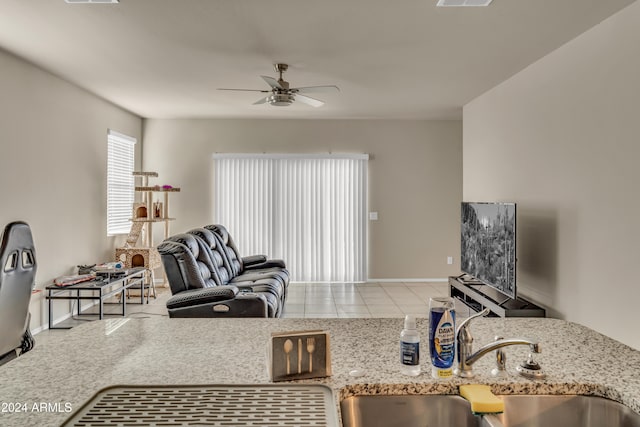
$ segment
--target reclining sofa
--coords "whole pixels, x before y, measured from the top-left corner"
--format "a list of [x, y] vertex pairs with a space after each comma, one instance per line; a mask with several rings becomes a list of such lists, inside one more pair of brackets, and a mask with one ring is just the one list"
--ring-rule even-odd
[[167, 278], [173, 295], [167, 302], [169, 317], [280, 317], [286, 300], [289, 275], [283, 260], [268, 260], [262, 255], [242, 257], [226, 228], [220, 225], [210, 225], [166, 238], [158, 247]]

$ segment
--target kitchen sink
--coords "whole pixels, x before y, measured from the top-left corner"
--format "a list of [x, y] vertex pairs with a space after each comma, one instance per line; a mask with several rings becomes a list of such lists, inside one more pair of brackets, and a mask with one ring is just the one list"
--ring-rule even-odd
[[600, 397], [575, 395], [503, 395], [499, 396], [505, 403], [505, 410], [503, 414], [484, 417], [486, 422], [485, 426], [498, 427], [502, 426], [507, 427], [548, 427], [552, 426], [575, 427], [640, 427], [640, 415], [620, 403]]
[[505, 412], [500, 415], [474, 416], [471, 412], [469, 403], [458, 395], [373, 395], [371, 396], [354, 396], [345, 399], [340, 403], [343, 427], [412, 427], [441, 426], [478, 427], [547, 427], [552, 426], [575, 427], [640, 427], [640, 415], [620, 403], [600, 397], [568, 395], [505, 395], [499, 396], [505, 403]]
[[348, 397], [340, 403], [343, 427], [383, 427], [414, 427], [437, 426], [477, 427], [482, 426], [480, 417], [474, 416], [471, 411], [469, 402], [460, 396], [452, 395], [369, 395]]

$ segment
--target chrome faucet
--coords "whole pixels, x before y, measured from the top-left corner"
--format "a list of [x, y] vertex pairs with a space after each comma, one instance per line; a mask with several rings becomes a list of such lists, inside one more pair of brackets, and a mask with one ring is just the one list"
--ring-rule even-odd
[[525, 338], [501, 339], [490, 343], [482, 347], [474, 353], [472, 346], [473, 340], [469, 328], [471, 320], [489, 314], [490, 310], [486, 307], [484, 310], [464, 320], [459, 326], [456, 333], [458, 364], [455, 374], [461, 377], [470, 378], [474, 376], [472, 365], [485, 355], [500, 348], [513, 345], [528, 345], [530, 349], [529, 359], [517, 368], [518, 372], [525, 377], [539, 379], [544, 377], [541, 368], [533, 359], [532, 353], [541, 353], [540, 345], [537, 340], [533, 340]]

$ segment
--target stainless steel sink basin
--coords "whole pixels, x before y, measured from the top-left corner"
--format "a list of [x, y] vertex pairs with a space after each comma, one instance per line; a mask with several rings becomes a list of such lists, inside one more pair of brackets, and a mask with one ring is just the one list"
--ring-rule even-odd
[[438, 395], [376, 395], [374, 396], [355, 396], [344, 399], [340, 404], [343, 423], [343, 427], [383, 427], [415, 427], [436, 426], [481, 427], [481, 418], [474, 416], [471, 412], [469, 402], [460, 396]]
[[344, 399], [341, 403], [343, 427], [412, 427], [439, 426], [474, 427], [547, 427], [555, 426], [572, 427], [640, 427], [640, 416], [624, 405], [604, 398], [585, 396], [563, 395], [510, 395], [498, 396], [505, 401], [505, 412], [500, 415], [476, 416], [472, 415], [469, 402], [459, 396], [443, 395], [378, 395], [374, 396], [355, 396]]
[[603, 398], [590, 396], [562, 395], [504, 395], [499, 397], [505, 402], [505, 410], [503, 414], [484, 417], [487, 426], [498, 427], [502, 426], [507, 427], [548, 427], [552, 426], [575, 427], [640, 427], [640, 416], [629, 408], [617, 402]]

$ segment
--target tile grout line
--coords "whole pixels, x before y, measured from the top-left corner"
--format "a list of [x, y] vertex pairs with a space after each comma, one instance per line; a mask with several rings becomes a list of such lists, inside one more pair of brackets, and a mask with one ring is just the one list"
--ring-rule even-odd
[[[400, 312], [402, 315], [403, 313], [402, 317], [404, 317], [404, 311], [402, 309], [396, 302], [391, 295], [384, 286], [381, 286], [385, 292], [389, 297], [391, 301]], [[406, 285], [404, 283], [400, 282], [405, 289], [406, 287]]]

